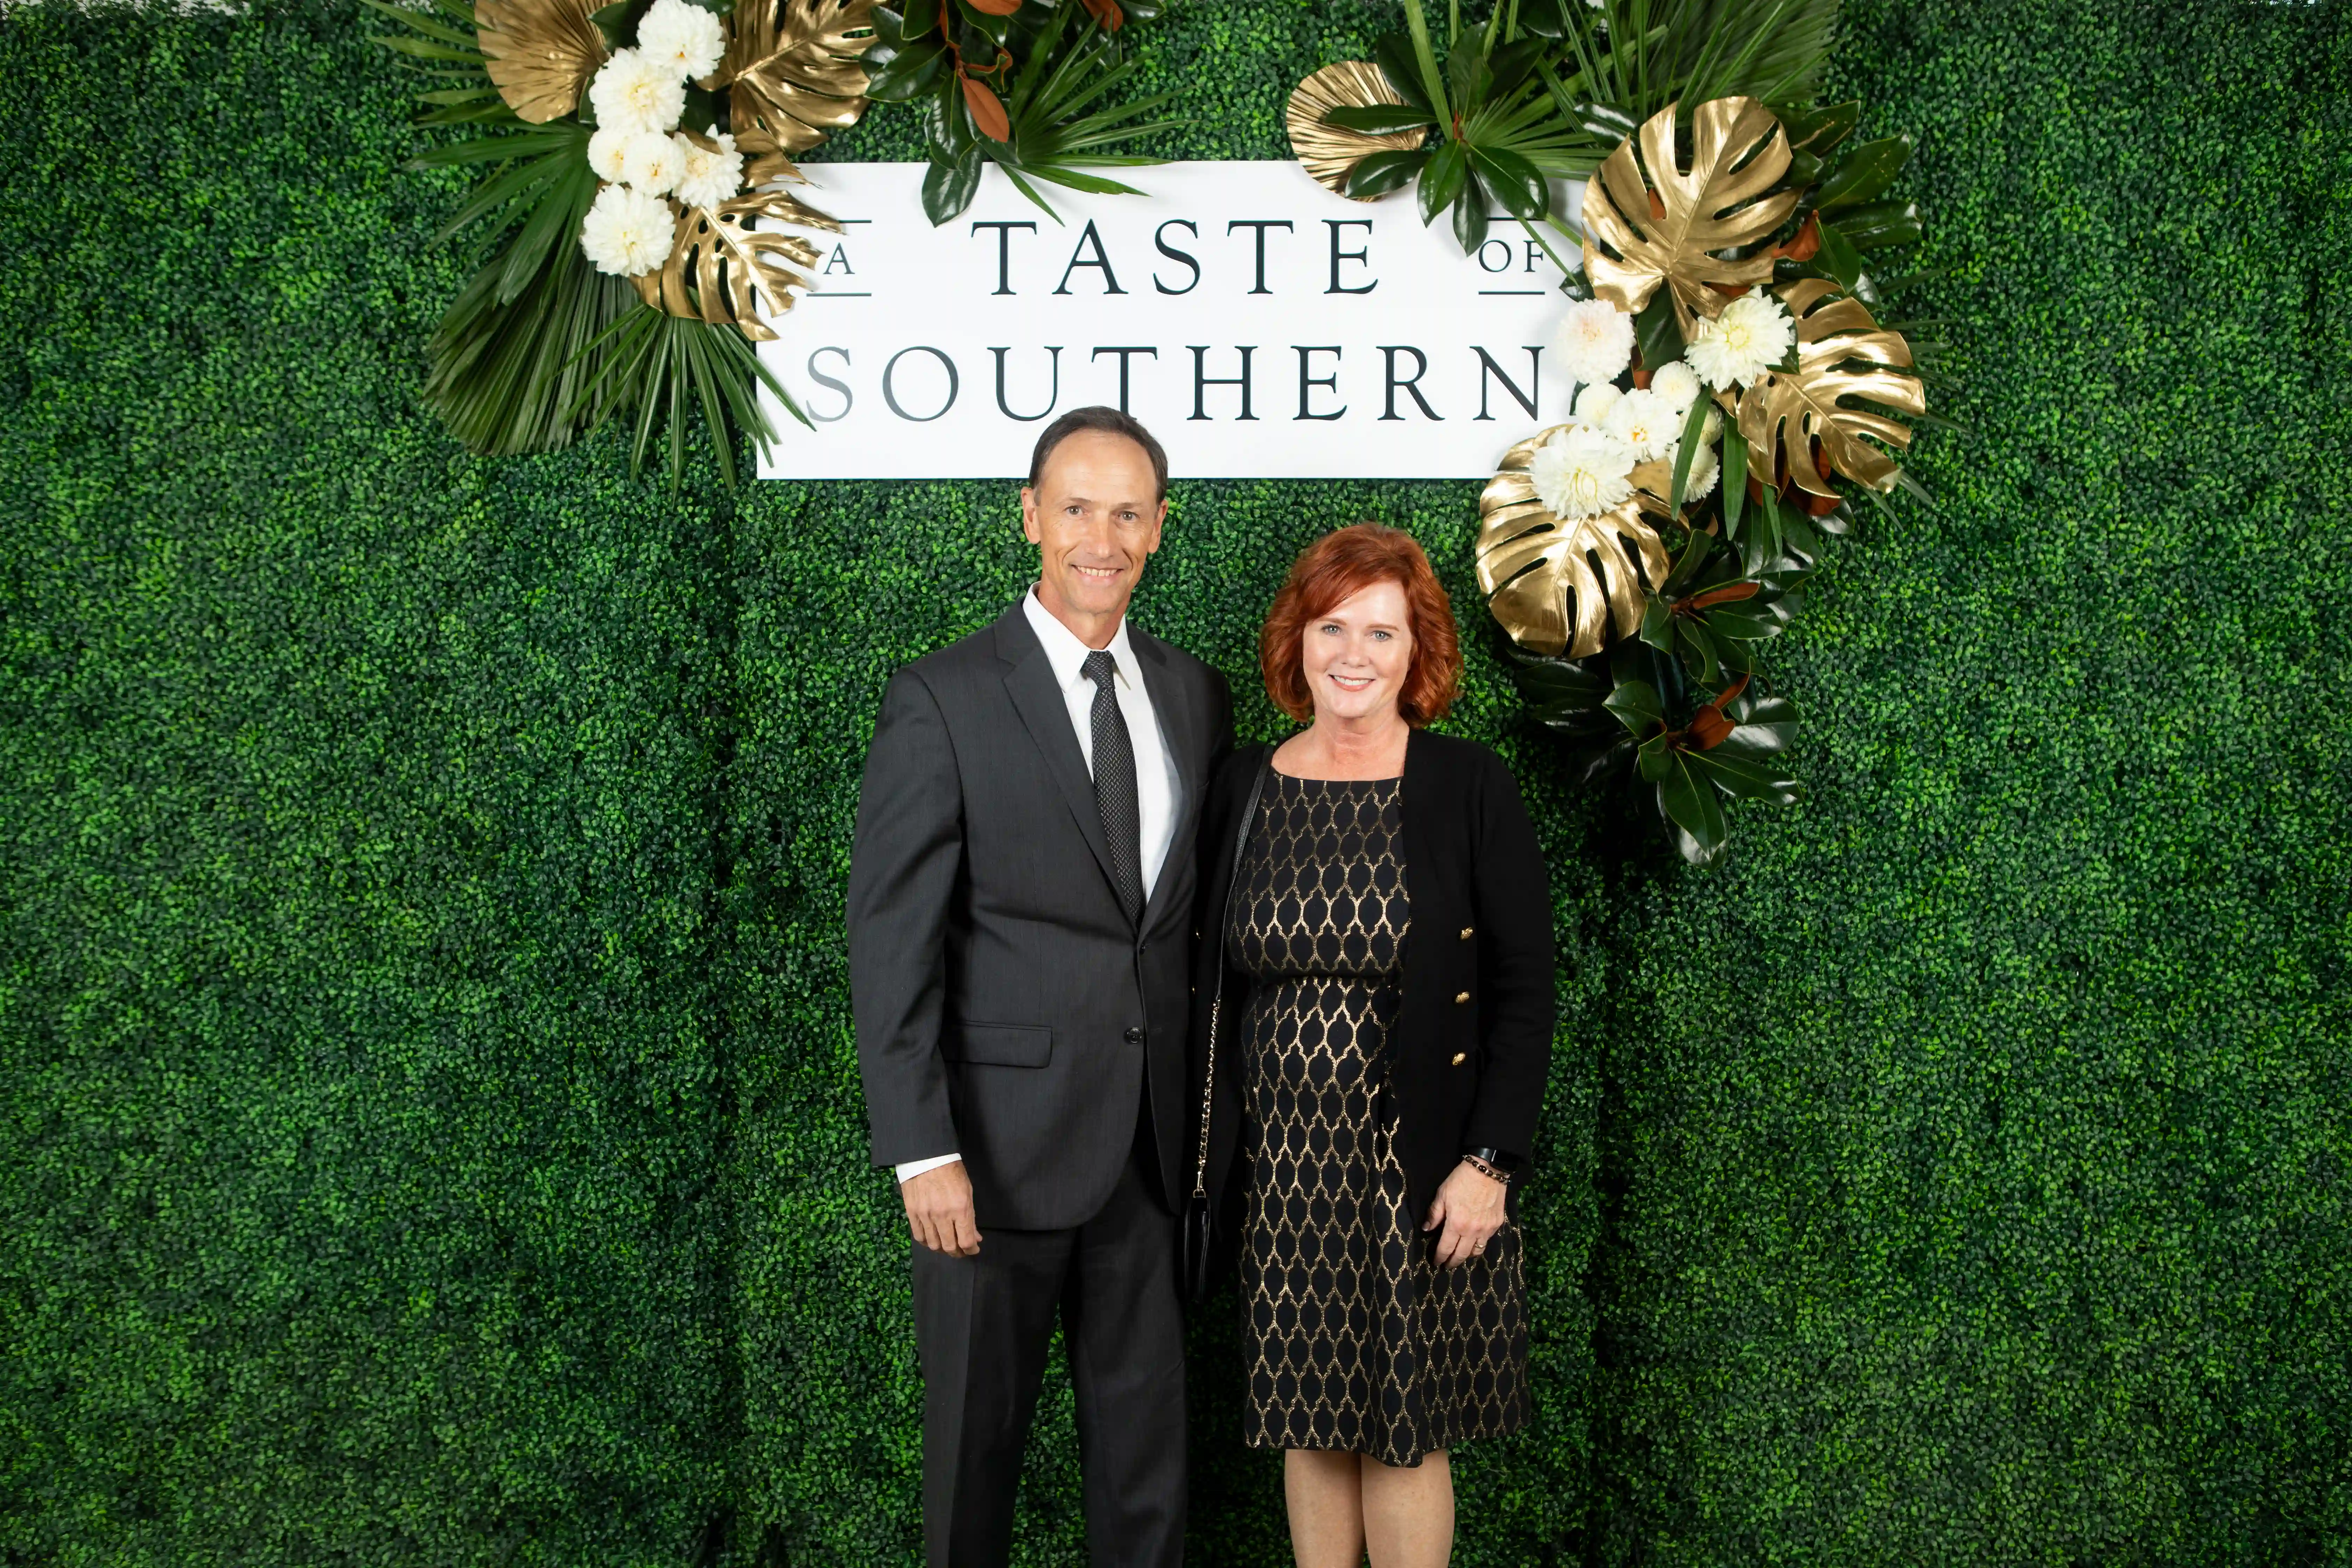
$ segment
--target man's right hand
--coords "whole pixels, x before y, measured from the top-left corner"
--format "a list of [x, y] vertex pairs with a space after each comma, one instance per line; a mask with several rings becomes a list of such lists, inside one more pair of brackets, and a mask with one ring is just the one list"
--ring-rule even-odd
[[915, 1242], [929, 1249], [957, 1257], [976, 1256], [982, 1238], [977, 1229], [972, 1190], [965, 1166], [960, 1160], [918, 1173], [898, 1184]]

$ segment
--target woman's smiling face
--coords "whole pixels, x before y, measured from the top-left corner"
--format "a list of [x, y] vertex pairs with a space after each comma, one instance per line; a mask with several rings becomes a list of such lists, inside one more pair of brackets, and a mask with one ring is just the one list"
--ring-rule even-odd
[[1395, 712], [1412, 662], [1413, 644], [1411, 612], [1402, 584], [1391, 579], [1367, 585], [1307, 623], [1302, 633], [1302, 666], [1318, 720], [1357, 721]]

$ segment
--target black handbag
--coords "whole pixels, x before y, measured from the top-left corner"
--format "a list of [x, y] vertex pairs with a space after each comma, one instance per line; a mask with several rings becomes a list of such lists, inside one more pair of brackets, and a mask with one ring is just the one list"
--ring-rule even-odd
[[[1189, 1301], [1203, 1301], [1213, 1287], [1216, 1271], [1215, 1220], [1205, 1184], [1213, 1108], [1218, 1030], [1221, 1018], [1224, 973], [1223, 942], [1226, 909], [1220, 909], [1207, 935], [1216, 944], [1211, 1013], [1194, 1183], [1181, 1226], [1182, 1287]], [[1272, 748], [1268, 748], [1254, 778], [1238, 826], [1226, 886], [1227, 908], [1254, 824], [1266, 773], [1270, 771]]]

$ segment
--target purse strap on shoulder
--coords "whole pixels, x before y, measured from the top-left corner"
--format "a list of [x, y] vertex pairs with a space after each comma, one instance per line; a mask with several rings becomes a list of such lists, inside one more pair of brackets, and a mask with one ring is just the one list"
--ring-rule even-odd
[[1240, 816], [1227, 878], [1225, 900], [1211, 935], [1217, 954], [1206, 1055], [1206, 1066], [1192, 1197], [1205, 1200], [1205, 1172], [1208, 1160], [1217, 1053], [1216, 1049], [1223, 999], [1224, 925], [1240, 867], [1249, 840], [1266, 777], [1271, 772], [1272, 746], [1267, 747], [1261, 759]]

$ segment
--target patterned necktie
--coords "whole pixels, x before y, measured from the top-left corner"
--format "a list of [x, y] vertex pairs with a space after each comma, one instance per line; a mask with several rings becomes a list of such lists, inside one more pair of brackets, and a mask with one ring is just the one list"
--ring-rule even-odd
[[1115, 692], [1116, 661], [1108, 651], [1092, 651], [1084, 661], [1083, 673], [1097, 686], [1091, 710], [1093, 779], [1100, 818], [1109, 849], [1114, 883], [1131, 921], [1139, 921], [1143, 902], [1140, 871], [1140, 825], [1136, 768], [1131, 739]]

